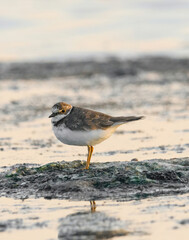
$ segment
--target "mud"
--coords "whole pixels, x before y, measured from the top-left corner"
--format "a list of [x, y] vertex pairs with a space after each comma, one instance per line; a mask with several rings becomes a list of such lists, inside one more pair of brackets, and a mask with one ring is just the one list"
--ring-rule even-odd
[[189, 158], [185, 158], [183, 159], [178, 159], [164, 160], [160, 159], [147, 161], [143, 161], [100, 163], [92, 163], [89, 170], [85, 170], [85, 161], [61, 162], [56, 162], [41, 166], [35, 167], [26, 164], [13, 166], [5, 172], [0, 172], [0, 196], [11, 197], [23, 199], [33, 197], [44, 197], [48, 199], [59, 198], [59, 199], [90, 200], [104, 199], [119, 200], [127, 200], [140, 199], [153, 196], [176, 194], [182, 194], [189, 191]]
[[189, 67], [189, 61], [187, 58], [183, 59], [178, 59], [162, 57], [149, 57], [130, 60], [125, 60], [113, 57], [111, 58], [103, 59], [98, 61], [94, 59], [82, 61], [56, 62], [45, 62], [11, 63], [0, 63], [0, 79], [48, 79], [54, 77], [81, 76], [87, 78], [92, 76], [96, 74], [105, 75], [111, 77], [136, 76], [139, 72], [146, 71], [151, 71], [167, 73], [168, 72], [174, 73], [179, 71], [187, 74], [187, 70]]
[[[20, 229], [24, 230], [22, 229], [35, 228], [42, 228], [47, 227], [47, 221], [41, 222], [37, 222], [29, 225], [29, 226], [24, 222], [23, 218], [19, 218], [21, 219], [12, 219], [5, 221], [0, 221], [0, 232], [9, 231], [11, 230], [9, 229]], [[35, 219], [30, 219], [33, 220], [37, 220]]]

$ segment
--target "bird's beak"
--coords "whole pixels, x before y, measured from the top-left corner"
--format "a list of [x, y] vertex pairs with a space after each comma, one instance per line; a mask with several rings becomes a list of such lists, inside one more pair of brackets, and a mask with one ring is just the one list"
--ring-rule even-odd
[[53, 113], [48, 117], [51, 118], [57, 115], [57, 113]]

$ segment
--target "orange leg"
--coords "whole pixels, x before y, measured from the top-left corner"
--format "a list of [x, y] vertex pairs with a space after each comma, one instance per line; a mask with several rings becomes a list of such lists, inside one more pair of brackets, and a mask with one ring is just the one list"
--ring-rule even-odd
[[93, 199], [93, 201], [90, 201], [91, 211], [92, 213], [96, 211], [96, 203]]
[[89, 169], [90, 161], [93, 151], [94, 147], [92, 146], [88, 146], [88, 154], [86, 166], [86, 169]]

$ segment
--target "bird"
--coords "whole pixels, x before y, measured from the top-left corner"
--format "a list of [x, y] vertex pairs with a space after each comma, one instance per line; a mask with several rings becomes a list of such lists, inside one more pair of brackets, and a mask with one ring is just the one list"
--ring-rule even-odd
[[93, 151], [95, 145], [100, 143], [110, 137], [114, 133], [117, 128], [123, 124], [133, 121], [139, 120], [143, 118], [143, 116], [132, 116], [124, 117], [126, 116], [115, 117], [99, 112], [81, 107], [73, 106], [67, 103], [63, 102], [57, 102], [52, 108], [52, 112], [49, 118], [51, 118], [52, 128], [57, 139], [61, 142], [68, 145], [84, 146], [88, 146], [88, 153], [86, 165], [85, 169], [89, 169], [90, 162]]

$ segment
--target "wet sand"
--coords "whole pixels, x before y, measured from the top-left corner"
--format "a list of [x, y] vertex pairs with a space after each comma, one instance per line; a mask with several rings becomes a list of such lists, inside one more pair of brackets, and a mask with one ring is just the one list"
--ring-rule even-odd
[[[159, 237], [157, 229], [161, 229], [163, 237], [175, 239], [182, 235], [182, 239], [187, 239], [188, 223], [187, 215], [188, 211], [189, 149], [188, 127], [189, 113], [189, 61], [185, 59], [153, 58], [141, 58], [135, 60], [123, 61], [115, 59], [96, 61], [57, 63], [32, 63], [0, 64], [0, 90], [1, 94], [0, 111], [1, 115], [0, 146], [0, 194], [1, 198], [0, 229], [3, 239], [12, 239], [13, 236], [24, 240], [26, 235], [34, 237], [40, 234], [40, 239], [70, 239], [96, 239], [105, 238], [121, 239], [127, 237], [147, 239], [155, 239]], [[87, 152], [87, 148], [62, 145], [53, 135], [49, 118], [52, 105], [59, 101], [64, 101], [72, 104], [90, 108], [116, 116], [123, 115], [144, 115], [146, 119], [121, 126], [112, 137], [103, 143], [95, 147], [90, 170], [86, 172], [84, 168]], [[96, 200], [96, 212], [91, 210], [89, 201]], [[91, 229], [91, 225], [97, 228]], [[82, 227], [78, 227], [80, 222]]]

